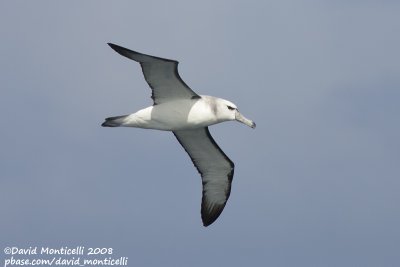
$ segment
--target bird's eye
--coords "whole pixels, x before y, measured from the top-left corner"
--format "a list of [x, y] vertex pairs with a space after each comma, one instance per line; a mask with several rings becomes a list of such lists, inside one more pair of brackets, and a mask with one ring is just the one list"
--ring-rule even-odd
[[235, 110], [235, 108], [230, 106], [228, 106], [226, 107], [230, 110]]

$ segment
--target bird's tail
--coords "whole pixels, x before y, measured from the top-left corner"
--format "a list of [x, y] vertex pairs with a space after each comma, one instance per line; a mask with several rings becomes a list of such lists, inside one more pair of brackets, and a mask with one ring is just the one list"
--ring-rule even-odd
[[125, 118], [129, 116], [127, 115], [121, 115], [123, 116], [118, 116], [106, 118], [104, 123], [100, 126], [107, 127], [116, 127], [123, 126], [124, 122], [125, 122]]

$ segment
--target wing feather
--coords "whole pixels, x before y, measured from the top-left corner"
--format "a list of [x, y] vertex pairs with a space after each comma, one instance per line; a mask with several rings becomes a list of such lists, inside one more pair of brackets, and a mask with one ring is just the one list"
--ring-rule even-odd
[[183, 99], [200, 98], [200, 96], [190, 89], [187, 85], [181, 78], [178, 72], [178, 61], [148, 55], [136, 52], [120, 46], [111, 43], [107, 43], [110, 47], [120, 54], [135, 61], [139, 62], [146, 81], [152, 90], [152, 98], [155, 105], [177, 99]]
[[193, 163], [202, 177], [203, 190], [202, 197], [201, 214], [204, 226], [207, 226], [211, 224], [219, 217], [223, 210], [230, 195], [231, 187], [234, 171], [234, 164], [218, 146], [212, 137], [207, 127], [193, 130], [175, 131], [173, 132], [180, 143], [189, 155]]

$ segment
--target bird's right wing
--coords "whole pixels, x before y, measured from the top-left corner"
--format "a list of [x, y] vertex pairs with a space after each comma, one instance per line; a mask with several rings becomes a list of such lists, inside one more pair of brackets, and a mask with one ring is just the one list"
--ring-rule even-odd
[[128, 58], [140, 63], [145, 79], [152, 90], [152, 97], [154, 104], [158, 104], [178, 99], [184, 99], [199, 98], [201, 97], [191, 90], [181, 78], [178, 72], [178, 61], [157, 57], [139, 53], [117, 45], [111, 43], [107, 43], [110, 47], [120, 54]]

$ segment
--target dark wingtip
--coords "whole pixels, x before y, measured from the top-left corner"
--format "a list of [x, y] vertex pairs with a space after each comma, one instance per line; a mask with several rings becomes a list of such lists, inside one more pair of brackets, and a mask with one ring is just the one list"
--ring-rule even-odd
[[106, 121], [101, 124], [102, 127], [117, 127], [122, 125], [123, 123], [123, 119], [127, 117], [129, 115], [121, 115], [123, 116], [118, 116], [106, 118], [105, 120]]
[[100, 125], [103, 127], [110, 127], [107, 123], [107, 121], [104, 122]]
[[202, 218], [203, 226], [206, 227], [207, 227], [212, 224], [216, 221], [220, 214], [216, 215], [218, 216], [210, 217], [204, 217]]
[[136, 56], [136, 55], [140, 55], [140, 53], [133, 51], [118, 45], [111, 43], [107, 43], [114, 51], [123, 56], [136, 61], [139, 62]]
[[204, 228], [214, 223], [221, 214], [226, 204], [226, 201], [225, 203], [221, 205], [217, 205], [211, 208], [207, 208], [204, 202], [202, 202], [201, 215]]
[[121, 47], [117, 45], [112, 43], [106, 43], [114, 50], [118, 50], [117, 49]]
[[113, 127], [109, 122], [107, 119], [106, 121], [101, 124], [102, 127]]
[[204, 227], [208, 227], [210, 225], [214, 222], [215, 222], [216, 219], [211, 221], [212, 220], [203, 220], [205, 219], [202, 220], [203, 224]]

